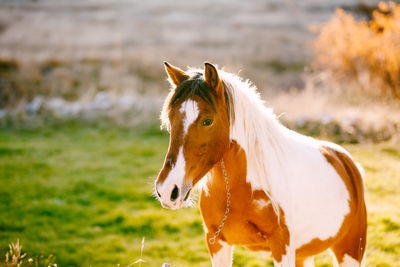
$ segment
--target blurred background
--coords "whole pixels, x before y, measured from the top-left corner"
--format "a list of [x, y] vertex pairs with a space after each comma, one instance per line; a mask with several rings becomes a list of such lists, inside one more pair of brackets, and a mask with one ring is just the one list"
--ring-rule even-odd
[[[273, 107], [283, 124], [305, 134], [342, 143], [365, 168], [369, 218], [367, 266], [400, 266], [400, 118], [400, 5], [396, 2], [368, 0], [309, 0], [303, 1], [285, 0], [219, 1], [151, 0], [146, 1], [126, 0], [0, 0], [0, 264], [7, 266], [127, 266], [160, 266], [164, 261], [176, 266], [210, 266], [198, 208], [173, 211], [163, 210], [152, 195], [152, 184], [162, 164], [168, 145], [168, 134], [159, 130], [159, 112], [163, 101], [169, 90], [162, 62], [167, 61], [184, 69], [189, 66], [202, 68], [206, 60], [255, 83], [268, 106]], [[234, 266], [273, 266], [269, 257], [237, 248], [234, 260]], [[317, 266], [333, 266], [326, 253], [316, 259]]]

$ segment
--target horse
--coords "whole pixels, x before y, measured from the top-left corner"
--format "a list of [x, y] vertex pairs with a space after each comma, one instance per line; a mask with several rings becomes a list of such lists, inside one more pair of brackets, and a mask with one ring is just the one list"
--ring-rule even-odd
[[293, 267], [314, 266], [314, 256], [329, 249], [337, 266], [361, 266], [366, 245], [367, 216], [363, 180], [363, 169], [342, 146], [302, 135], [283, 126], [271, 109], [265, 106], [255, 86], [235, 75], [226, 72], [206, 62], [204, 69], [190, 69], [185, 71], [164, 61], [171, 88], [162, 108], [161, 117], [162, 128], [167, 128], [170, 134], [169, 148], [162, 167], [155, 182], [155, 193], [163, 208], [176, 209], [190, 205], [192, 188], [199, 188], [199, 205], [212, 266], [219, 267], [232, 266], [233, 247], [239, 245], [254, 251], [265, 251], [271, 254], [275, 266]]

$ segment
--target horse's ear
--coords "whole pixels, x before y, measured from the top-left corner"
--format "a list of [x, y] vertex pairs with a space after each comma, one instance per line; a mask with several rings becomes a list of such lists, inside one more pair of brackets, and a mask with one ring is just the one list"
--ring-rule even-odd
[[172, 85], [178, 86], [180, 83], [189, 78], [189, 74], [188, 76], [184, 71], [179, 68], [169, 64], [168, 62], [164, 62], [165, 68], [166, 71], [169, 77], [169, 80]]
[[206, 61], [205, 66], [204, 75], [206, 84], [211, 88], [216, 90], [218, 92], [221, 81], [219, 77], [217, 69], [211, 64], [207, 62]]

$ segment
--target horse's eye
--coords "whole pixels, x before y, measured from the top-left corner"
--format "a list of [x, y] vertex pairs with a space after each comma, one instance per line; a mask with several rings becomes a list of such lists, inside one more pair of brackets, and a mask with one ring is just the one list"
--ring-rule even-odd
[[201, 126], [207, 126], [205, 127], [212, 125], [213, 121], [213, 119], [206, 119], [201, 122]]

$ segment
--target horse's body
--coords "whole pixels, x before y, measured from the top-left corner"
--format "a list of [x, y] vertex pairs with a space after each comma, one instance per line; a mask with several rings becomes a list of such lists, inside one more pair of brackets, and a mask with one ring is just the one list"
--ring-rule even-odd
[[[189, 74], [167, 64], [166, 68], [172, 83], [177, 87], [172, 90], [163, 110], [163, 124], [170, 125], [171, 137], [169, 150], [156, 184], [156, 191], [163, 206], [175, 209], [185, 205], [192, 187], [200, 181], [200, 207], [206, 234], [206, 240], [214, 266], [231, 266], [233, 245], [242, 245], [254, 251], [270, 251], [276, 266], [313, 266], [313, 256], [330, 248], [341, 266], [360, 266], [365, 251], [366, 237], [366, 212], [362, 179], [357, 165], [343, 148], [331, 143], [319, 141], [299, 134], [282, 126], [271, 111], [264, 106], [254, 88], [233, 75], [217, 70], [210, 64], [206, 64], [205, 73], [194, 71]], [[228, 191], [229, 185], [230, 201], [227, 205]], [[222, 161], [225, 167], [226, 177], [223, 173]]]

